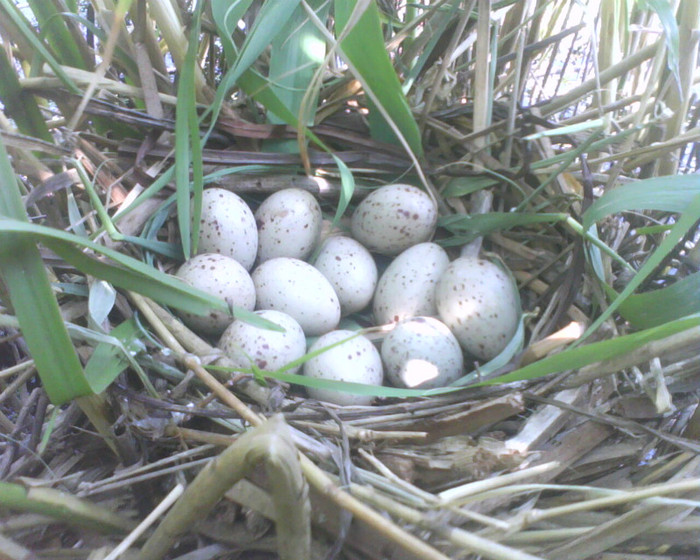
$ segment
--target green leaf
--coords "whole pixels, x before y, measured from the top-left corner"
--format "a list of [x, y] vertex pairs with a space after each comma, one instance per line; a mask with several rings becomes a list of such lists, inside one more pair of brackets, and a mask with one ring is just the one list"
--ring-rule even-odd
[[56, 8], [53, 2], [42, 0], [27, 0], [32, 14], [37, 19], [42, 35], [47, 41], [55, 55], [60, 58], [62, 64], [82, 69], [88, 69], [85, 61], [82, 56], [79, 48], [62, 15]]
[[[272, 91], [290, 112], [298, 116], [307, 90], [318, 67], [323, 63], [325, 55], [325, 39], [309, 19], [303, 7], [298, 5], [287, 25], [288, 33], [278, 33], [272, 41], [270, 57], [269, 76]], [[313, 0], [308, 3], [321, 20], [325, 22], [330, 4], [324, 0]], [[288, 122], [272, 113], [268, 115], [268, 123], [279, 124]], [[310, 103], [315, 107], [317, 103], [319, 82]], [[314, 125], [312, 116], [305, 124], [309, 126]]]
[[117, 376], [129, 366], [134, 355], [146, 349], [140, 339], [141, 332], [135, 320], [131, 319], [117, 326], [110, 332], [110, 336], [118, 341], [120, 345], [105, 342], [98, 344], [85, 367], [85, 374], [94, 392], [99, 394], [111, 384]]
[[11, 0], [0, 0], [0, 7], [5, 14], [9, 17], [22, 35], [48, 65], [49, 65], [56, 75], [72, 93], [82, 95], [81, 91], [62, 69], [61, 65], [38, 38], [20, 11], [13, 5]]
[[[334, 4], [337, 30], [337, 34], [344, 37], [340, 44], [343, 53], [359, 76], [355, 76], [362, 82], [371, 101], [381, 105], [403, 136], [413, 152], [418, 156], [423, 153], [420, 132], [384, 44], [379, 11], [376, 2], [370, 2], [352, 28], [347, 28], [354, 10], [358, 3], [358, 0], [335, 0]], [[376, 115], [371, 115], [370, 124], [374, 123], [372, 134], [380, 140], [388, 140], [389, 133], [395, 143], [397, 138], [381, 116], [382, 127], [378, 128], [377, 121], [373, 120]]]
[[461, 234], [460, 239], [465, 241], [497, 231], [507, 230], [514, 227], [542, 223], [554, 223], [566, 220], [569, 215], [564, 213], [517, 213], [491, 212], [487, 214], [464, 215], [459, 214], [444, 216], [439, 219], [438, 225], [456, 234]]
[[[196, 57], [199, 43], [199, 33], [201, 18], [202, 2], [198, 2], [198, 7], [194, 15], [186, 54], [178, 85], [176, 112], [175, 143], [175, 175], [177, 202], [177, 215], [183, 254], [187, 260], [197, 250], [202, 200], [203, 176], [202, 165], [202, 150], [199, 129], [199, 118], [196, 111], [195, 67], [197, 63]], [[192, 168], [192, 179], [190, 179], [190, 168]], [[193, 194], [192, 202], [190, 198], [191, 189]]]
[[[606, 290], [615, 300], [583, 335], [588, 336], [613, 313], [617, 310], [636, 327], [641, 328], [657, 325], [664, 321], [681, 317], [696, 311], [698, 274], [692, 275], [672, 287], [641, 294], [633, 293], [687, 234], [700, 218], [700, 174], [684, 176], [658, 177], [624, 185], [608, 191], [591, 205], [584, 215], [584, 228], [589, 229], [596, 222], [612, 214], [634, 210], [657, 210], [682, 213], [665, 236], [660, 244], [621, 293], [617, 296], [611, 286], [604, 285]], [[600, 270], [596, 269], [599, 279], [603, 281]], [[658, 315], [652, 314], [653, 309]]]
[[91, 394], [91, 389], [84, 376], [81, 364], [76, 354], [65, 327], [39, 252], [32, 240], [24, 239], [19, 235], [2, 232], [0, 236], [0, 273], [9, 291], [11, 305], [18, 319], [24, 339], [34, 360], [43, 385], [51, 401], [58, 405], [69, 401], [76, 397]]
[[621, 314], [637, 328], [650, 328], [676, 319], [681, 314], [691, 314], [700, 313], [700, 273], [694, 273], [680, 280], [668, 287], [638, 294], [631, 295], [620, 307]]
[[116, 292], [110, 284], [102, 280], [96, 280], [91, 285], [89, 290], [88, 305], [88, 309], [89, 315], [94, 324], [99, 326], [106, 320], [116, 301]]
[[[298, 4], [300, 0], [269, 0], [263, 3], [252, 27], [247, 34], [239, 53], [233, 61], [229, 60], [230, 68], [226, 73], [217, 89], [214, 101], [210, 108], [212, 115], [212, 122], [209, 129], [212, 130], [225, 98], [246, 70], [252, 66], [263, 51], [286, 26]], [[227, 18], [225, 22], [228, 27], [234, 24], [233, 18]], [[229, 27], [228, 31], [233, 31]]]
[[[0, 275], [9, 293], [10, 303], [19, 322], [24, 339], [35, 362], [36, 368], [49, 398], [55, 404], [61, 404], [78, 396], [87, 395], [91, 392], [83, 373], [82, 367], [65, 327], [40, 254], [33, 239], [0, 229]], [[16, 179], [3, 143], [0, 136], [0, 222], [11, 222], [23, 227], [30, 227], [19, 193]]]
[[700, 194], [700, 174], [657, 177], [623, 185], [607, 191], [588, 208], [583, 217], [583, 225], [586, 230], [596, 222], [612, 214], [633, 210], [658, 210], [670, 212], [684, 212], [695, 195]]
[[[644, 264], [625, 288], [587, 330], [584, 334], [583, 339], [592, 333], [626, 301], [641, 284], [663, 261], [666, 256], [684, 239], [688, 232], [697, 222], [700, 217], [700, 195], [696, 195], [689, 205], [686, 212], [681, 216], [671, 230], [657, 248], [647, 259]], [[667, 311], [676, 317], [682, 317], [688, 314], [688, 303], [683, 301], [666, 301]]]
[[[228, 305], [224, 301], [193, 288], [176, 278], [163, 273], [135, 259], [80, 237], [59, 230], [6, 218], [0, 218], [0, 234], [20, 234], [19, 239], [44, 244], [82, 272], [107, 281], [118, 287], [135, 291], [163, 304], [202, 316], [212, 309], [228, 311]], [[89, 256], [77, 247], [87, 248], [112, 260], [116, 265]], [[235, 314], [244, 314], [244, 310], [240, 310], [234, 307]]]
[[680, 48], [679, 30], [672, 3], [667, 0], [636, 0], [642, 9], [648, 9], [654, 11], [657, 15], [662, 24], [664, 31], [664, 35], [667, 51], [667, 64], [669, 69], [675, 77], [678, 87], [680, 87], [679, 54]]
[[441, 193], [445, 198], [458, 197], [468, 195], [483, 189], [497, 185], [499, 181], [492, 177], [485, 175], [458, 177], [451, 179]]
[[37, 105], [34, 96], [28, 95], [23, 91], [18, 79], [16, 70], [11, 65], [4, 50], [0, 55], [0, 97], [5, 107], [6, 114], [11, 115], [19, 130], [24, 134], [42, 139], [53, 144], [53, 139]]
[[561, 352], [509, 373], [475, 385], [491, 385], [533, 379], [547, 375], [581, 368], [594, 363], [611, 359], [631, 352], [653, 341], [658, 340], [700, 325], [700, 315], [696, 314], [646, 330], [583, 346], [568, 349]]

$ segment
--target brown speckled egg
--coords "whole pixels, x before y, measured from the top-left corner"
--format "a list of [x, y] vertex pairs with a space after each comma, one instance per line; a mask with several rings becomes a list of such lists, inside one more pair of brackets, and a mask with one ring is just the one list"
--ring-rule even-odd
[[[239, 262], [230, 257], [214, 253], [197, 255], [186, 261], [179, 269], [176, 275], [188, 284], [207, 293], [225, 300], [229, 305], [234, 305], [252, 311], [255, 306], [256, 297], [254, 284], [249, 274]], [[189, 313], [181, 313], [182, 320], [197, 333], [209, 335], [218, 335], [232, 322], [233, 316], [220, 311], [212, 310], [208, 315], [200, 316]]]
[[[236, 320], [224, 331], [219, 342], [219, 346], [230, 359], [236, 367], [248, 369], [254, 364], [263, 371], [275, 371], [302, 357], [306, 351], [306, 341], [303, 331], [296, 320], [287, 314], [276, 310], [262, 310], [255, 313], [261, 317], [270, 321], [283, 328], [284, 332], [275, 331], [250, 324], [240, 320]], [[285, 370], [286, 373], [296, 373], [302, 365], [298, 365]]]
[[253, 271], [252, 276], [257, 296], [258, 309], [273, 309], [285, 312], [291, 316], [300, 324], [306, 335], [313, 336], [328, 332], [336, 327], [340, 318], [340, 306], [337, 295], [329, 282], [316, 268], [301, 260], [283, 257], [278, 257], [264, 262]]
[[429, 240], [435, 231], [437, 220], [437, 208], [428, 194], [414, 186], [402, 184], [385, 185], [371, 193], [357, 206], [352, 216], [352, 236], [371, 251], [386, 255], [396, 255], [412, 246]]
[[[309, 354], [342, 341], [346, 341], [323, 352], [307, 361], [304, 365], [303, 374], [313, 378], [366, 384], [380, 386], [383, 381], [383, 369], [379, 353], [370, 340], [361, 335], [353, 337], [356, 333], [348, 330], [336, 330], [319, 337], [315, 343], [309, 348]], [[341, 405], [369, 405], [373, 400], [373, 396], [361, 395], [328, 389], [307, 387], [307, 392], [312, 398]]]
[[200, 222], [200, 229], [198, 253], [217, 253], [231, 257], [238, 261], [246, 270], [250, 270], [255, 262], [258, 245], [258, 233], [253, 213], [244, 200], [233, 192], [219, 188], [208, 188], [203, 191], [202, 210]]
[[463, 359], [462, 350], [456, 338], [445, 324], [432, 317], [415, 317], [399, 322], [382, 343], [381, 354], [388, 380], [396, 387], [427, 389], [446, 386], [463, 376]]
[[316, 259], [313, 264], [329, 281], [337, 293], [340, 302], [342, 315], [346, 315], [357, 312], [365, 308], [372, 299], [377, 282], [377, 267], [371, 254], [357, 241], [348, 237], [337, 236], [328, 238], [322, 246]]
[[493, 359], [505, 348], [516, 332], [520, 313], [516, 288], [507, 273], [497, 265], [487, 260], [470, 257], [461, 257], [452, 262], [439, 280], [436, 290], [436, 303], [440, 318], [452, 331], [464, 349], [472, 355], [483, 360]]
[[318, 242], [322, 224], [322, 215], [320, 205], [314, 196], [310, 193], [301, 189], [291, 188], [276, 192], [265, 199], [255, 213], [258, 230], [258, 259], [260, 263], [276, 257], [286, 257], [304, 260], [310, 255]]
[[414, 246], [404, 251], [392, 261], [378, 281], [373, 304], [373, 310], [377, 324], [396, 322], [409, 317], [438, 315], [435, 303], [435, 289], [439, 279], [449, 264], [449, 259], [444, 249], [432, 242], [426, 242]]

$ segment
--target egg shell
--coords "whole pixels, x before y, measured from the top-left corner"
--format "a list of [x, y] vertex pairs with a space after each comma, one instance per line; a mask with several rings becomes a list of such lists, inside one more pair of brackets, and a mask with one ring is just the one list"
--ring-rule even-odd
[[452, 331], [464, 349], [472, 355], [483, 360], [489, 360], [497, 356], [506, 346], [517, 330], [520, 312], [516, 288], [506, 272], [497, 265], [487, 260], [471, 257], [461, 257], [451, 263], [439, 281], [436, 290], [436, 302], [440, 318]]
[[312, 194], [302, 189], [289, 188], [274, 193], [264, 200], [255, 213], [255, 218], [258, 229], [258, 261], [262, 262], [277, 257], [288, 257], [304, 260], [312, 253], [319, 239], [322, 225], [322, 215], [319, 203]]
[[[262, 370], [274, 371], [302, 357], [306, 352], [306, 340], [302, 329], [296, 320], [287, 314], [277, 310], [261, 310], [254, 313], [270, 321], [283, 328], [284, 332], [276, 331], [256, 326], [241, 320], [234, 320], [223, 333], [219, 342], [219, 346], [230, 359], [235, 367], [249, 369], [253, 363]], [[295, 373], [300, 369], [301, 365], [285, 370], [285, 373]]]
[[336, 327], [340, 318], [340, 306], [338, 298], [331, 284], [316, 268], [301, 260], [283, 257], [278, 257], [264, 262], [253, 271], [252, 276], [256, 291], [258, 309], [273, 309], [285, 312], [294, 318], [300, 325], [307, 336], [319, 335], [330, 331]]
[[391, 262], [378, 281], [373, 304], [374, 315], [377, 324], [397, 322], [403, 319], [418, 316], [436, 316], [435, 291], [437, 283], [449, 264], [449, 259], [443, 248], [433, 242], [426, 242], [414, 246], [404, 251]]
[[258, 245], [258, 232], [253, 213], [244, 200], [233, 192], [219, 188], [210, 188], [204, 190], [202, 194], [202, 208], [198, 249], [198, 254], [217, 253], [231, 257], [238, 261], [246, 270], [250, 270], [255, 262]]
[[347, 315], [362, 310], [368, 305], [372, 298], [376, 287], [378, 274], [376, 264], [371, 254], [357, 241], [348, 237], [331, 237], [324, 242], [316, 259], [314, 265], [330, 282], [338, 296], [341, 307], [341, 315]]
[[403, 388], [414, 388], [427, 389], [446, 386], [463, 376], [463, 353], [458, 341], [446, 325], [434, 317], [415, 317], [399, 322], [382, 342], [381, 355], [387, 379], [395, 386]]
[[[360, 383], [380, 386], [383, 381], [383, 369], [379, 353], [371, 341], [361, 334], [310, 359], [304, 365], [303, 374], [311, 378]], [[352, 405], [370, 405], [374, 397], [366, 395], [360, 395], [327, 389], [307, 387], [307, 392], [312, 398], [345, 406]], [[315, 343], [308, 349], [310, 353], [352, 337], [357, 334], [348, 330], [336, 330], [319, 337]]]
[[385, 185], [370, 193], [357, 207], [352, 216], [352, 236], [371, 251], [386, 255], [396, 255], [410, 247], [430, 239], [435, 231], [437, 220], [437, 208], [428, 194], [414, 186], [402, 184]]
[[[176, 275], [188, 284], [207, 293], [225, 300], [230, 305], [234, 305], [250, 311], [254, 310], [256, 299], [255, 288], [251, 277], [242, 265], [231, 257], [214, 253], [196, 255], [185, 262], [179, 269]], [[218, 335], [233, 321], [233, 317], [226, 313], [212, 309], [206, 316], [199, 316], [189, 313], [180, 313], [181, 318], [188, 326], [198, 333], [209, 335]]]

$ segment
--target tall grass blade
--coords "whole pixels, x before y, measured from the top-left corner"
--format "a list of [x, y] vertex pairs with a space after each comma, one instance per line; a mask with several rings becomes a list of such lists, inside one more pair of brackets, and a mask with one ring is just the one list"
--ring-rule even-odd
[[[375, 2], [365, 3], [364, 11], [356, 21], [349, 26], [351, 16], [360, 2], [356, 0], [336, 0], [334, 3], [337, 33], [342, 38], [340, 44], [342, 51], [358, 74], [365, 87], [369, 87], [375, 99], [383, 108], [404, 137], [414, 154], [421, 155], [423, 150], [419, 129], [386, 49], [382, 32], [379, 10]], [[380, 127], [372, 115], [372, 136], [379, 140], [397, 142], [395, 134], [382, 117]]]
[[4, 105], [6, 113], [12, 116], [20, 132], [26, 135], [36, 137], [53, 144], [53, 139], [44, 120], [33, 96], [27, 94], [23, 91], [18, 79], [17, 74], [7, 57], [6, 51], [4, 49], [0, 54], [0, 99]]
[[[190, 37], [179, 80], [176, 113], [175, 150], [175, 175], [177, 199], [177, 214], [183, 253], [187, 260], [197, 250], [202, 202], [203, 176], [202, 148], [199, 130], [199, 119], [196, 111], [195, 68], [197, 64], [196, 58], [199, 41], [201, 14], [203, 3], [199, 2], [198, 7], [194, 15]], [[193, 196], [191, 201], [190, 193], [192, 189]], [[190, 169], [192, 169], [192, 176], [190, 179]]]
[[[11, 305], [19, 321], [22, 334], [35, 362], [36, 368], [49, 397], [56, 405], [66, 402], [77, 396], [90, 394], [91, 390], [84, 376], [81, 364], [71, 342], [63, 321], [42, 260], [34, 241], [18, 233], [0, 230], [0, 274], [9, 293]], [[3, 143], [0, 138], [0, 216], [11, 217], [13, 222], [29, 226], [18, 189], [16, 179]]]
[[[171, 307], [193, 313], [202, 315], [214, 308], [225, 312], [229, 309], [226, 302], [191, 287], [181, 281], [135, 259], [81, 237], [51, 228], [12, 219], [0, 218], [0, 235], [9, 234], [21, 234], [17, 238], [35, 243], [41, 242], [78, 269], [85, 273], [107, 281], [120, 288], [135, 291]], [[89, 249], [112, 260], [115, 264], [96, 259], [83, 252], [79, 247]], [[237, 315], [244, 310], [236, 310]]]
[[[290, 33], [278, 33], [272, 42], [270, 56], [269, 79], [272, 91], [283, 105], [300, 119], [303, 101], [315, 109], [317, 105], [321, 81], [312, 79], [318, 68], [324, 60], [325, 50], [324, 38], [310, 20], [302, 7], [298, 6], [289, 22]], [[270, 150], [295, 153], [299, 151], [298, 144], [295, 140], [273, 140], [265, 143], [266, 149]], [[315, 0], [308, 3], [316, 13], [318, 18], [325, 21], [328, 13], [329, 3], [323, 0]], [[266, 119], [273, 124], [282, 124], [288, 122], [273, 112], [269, 112]], [[307, 126], [313, 125], [313, 111], [309, 116], [303, 124]]]
[[49, 66], [53, 70], [55, 74], [71, 92], [80, 95], [82, 92], [75, 84], [63, 69], [61, 65], [38, 38], [29, 24], [19, 10], [12, 4], [12, 0], [0, 0], [0, 11], [4, 13], [14, 24], [23, 37]]
[[40, 28], [43, 36], [46, 40], [55, 56], [59, 57], [62, 64], [82, 69], [88, 69], [87, 61], [83, 58], [80, 47], [68, 28], [64, 16], [56, 7], [54, 2], [45, 0], [28, 0], [28, 5]]

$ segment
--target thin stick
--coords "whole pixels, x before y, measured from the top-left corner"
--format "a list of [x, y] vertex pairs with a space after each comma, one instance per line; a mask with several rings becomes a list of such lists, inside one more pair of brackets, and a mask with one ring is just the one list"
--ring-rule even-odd
[[106, 560], [116, 560], [153, 524], [160, 515], [170, 508], [175, 501], [181, 496], [184, 491], [184, 486], [178, 483], [147, 517], [116, 547], [103, 559]]

